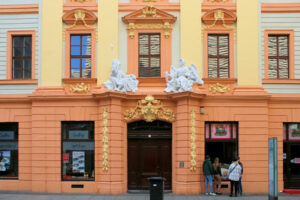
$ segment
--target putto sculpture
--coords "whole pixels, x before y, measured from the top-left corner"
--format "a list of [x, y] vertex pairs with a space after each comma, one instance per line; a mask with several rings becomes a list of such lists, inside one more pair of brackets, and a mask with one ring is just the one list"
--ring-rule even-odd
[[120, 68], [120, 64], [121, 65], [119, 60], [115, 59], [113, 61], [111, 66], [112, 70], [109, 76], [110, 78], [110, 80], [106, 81], [104, 84], [105, 87], [109, 90], [117, 91], [125, 93], [130, 91], [131, 92], [135, 92], [138, 90], [138, 86], [137, 88], [139, 82], [136, 78], [135, 75], [128, 75], [123, 72]]
[[193, 90], [192, 86], [194, 85], [192, 84], [204, 84], [203, 80], [199, 76], [197, 67], [193, 64], [192, 64], [188, 67], [189, 66], [185, 66], [185, 60], [181, 58], [180, 61], [180, 67], [178, 68], [173, 67], [175, 66], [171, 66], [170, 73], [166, 72], [165, 73], [166, 77], [167, 87], [164, 91], [168, 93], [170, 92], [179, 93], [177, 92], [191, 91]]

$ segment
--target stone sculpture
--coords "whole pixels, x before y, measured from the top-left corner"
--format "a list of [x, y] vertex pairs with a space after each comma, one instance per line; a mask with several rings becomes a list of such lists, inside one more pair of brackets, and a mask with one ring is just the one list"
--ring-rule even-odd
[[175, 66], [171, 66], [170, 73], [166, 72], [165, 73], [166, 77], [167, 87], [164, 91], [168, 93], [170, 92], [179, 93], [177, 92], [192, 91], [193, 89], [192, 87], [194, 83], [199, 84], [204, 84], [198, 73], [198, 71], [197, 67], [193, 64], [192, 63], [189, 67], [185, 66], [185, 60], [181, 58], [180, 61], [180, 67], [178, 68], [173, 67]]
[[139, 82], [136, 78], [135, 75], [128, 75], [123, 72], [120, 68], [120, 61], [116, 59], [113, 61], [111, 66], [112, 70], [109, 76], [110, 78], [110, 80], [106, 81], [104, 84], [105, 87], [109, 90], [117, 91], [125, 93], [129, 91], [131, 92], [135, 92], [138, 90], [138, 86], [137, 88]]

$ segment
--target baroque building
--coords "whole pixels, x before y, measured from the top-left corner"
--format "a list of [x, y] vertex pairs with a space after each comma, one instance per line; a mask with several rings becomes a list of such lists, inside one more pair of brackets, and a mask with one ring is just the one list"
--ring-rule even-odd
[[[268, 139], [274, 137], [278, 138], [278, 191], [300, 189], [300, 33], [300, 0], [73, 0], [11, 0], [0, 2], [0, 184], [1, 190], [24, 190], [38, 192], [56, 192], [117, 194], [135, 190], [145, 190], [149, 187], [147, 178], [155, 176], [165, 177], [165, 189], [177, 194], [196, 194], [204, 192], [204, 179], [202, 171], [202, 163], [207, 154], [213, 159], [219, 157], [222, 164], [222, 173], [226, 177], [226, 170], [235, 156], [239, 156], [244, 166], [243, 189], [245, 193], [268, 193]], [[137, 83], [138, 90], [133, 89]]]

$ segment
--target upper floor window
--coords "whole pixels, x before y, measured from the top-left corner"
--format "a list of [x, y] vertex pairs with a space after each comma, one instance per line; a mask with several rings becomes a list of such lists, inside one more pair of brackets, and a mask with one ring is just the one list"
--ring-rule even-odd
[[139, 77], [160, 77], [161, 66], [160, 43], [161, 36], [160, 33], [140, 33], [139, 36]]
[[208, 64], [208, 78], [229, 78], [229, 52], [229, 35], [227, 34], [208, 34]]
[[268, 38], [268, 78], [273, 79], [288, 79], [289, 77], [289, 35], [269, 35]]
[[19, 36], [13, 36], [12, 39], [12, 67], [12, 78], [15, 79], [31, 79], [32, 71], [32, 36], [23, 36], [17, 35]]
[[92, 46], [92, 42], [91, 35], [89, 34], [82, 34], [78, 35], [71, 35], [70, 50], [71, 50], [70, 55], [70, 61], [71, 68], [70, 66], [71, 72], [71, 78], [91, 78], [91, 67], [92, 63], [91, 58]]

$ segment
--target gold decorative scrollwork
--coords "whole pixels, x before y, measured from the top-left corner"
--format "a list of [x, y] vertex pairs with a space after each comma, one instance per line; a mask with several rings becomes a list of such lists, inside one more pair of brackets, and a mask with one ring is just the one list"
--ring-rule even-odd
[[208, 0], [211, 2], [227, 2], [229, 0]]
[[74, 14], [75, 19], [74, 23], [70, 26], [66, 28], [72, 29], [71, 28], [75, 27], [79, 19], [80, 20], [83, 22], [83, 23], [85, 27], [90, 28], [95, 28], [92, 26], [90, 26], [86, 23], [85, 18], [85, 11], [81, 10], [76, 10]]
[[155, 8], [149, 3], [148, 2], [146, 6], [143, 10], [142, 13], [143, 13], [142, 17], [148, 17], [146, 16], [155, 17], [157, 16], [156, 12], [156, 8]]
[[160, 0], [142, 0], [145, 2], [158, 2]]
[[127, 30], [129, 30], [129, 36], [131, 39], [135, 37], [135, 35], [134, 31], [137, 29], [164, 29], [164, 36], [167, 38], [169, 38], [170, 34], [170, 30], [172, 29], [172, 24], [168, 23], [170, 22], [166, 22], [163, 24], [141, 24], [129, 23], [127, 26]]
[[138, 118], [139, 117], [143, 119], [147, 122], [151, 122], [159, 118], [166, 119], [164, 120], [170, 121], [174, 121], [175, 117], [173, 113], [170, 109], [165, 110], [164, 107], [159, 100], [157, 100], [151, 95], [147, 95], [144, 100], [139, 100], [135, 108], [126, 111], [124, 115], [126, 121]]
[[102, 136], [103, 134], [102, 141], [102, 151], [103, 155], [102, 156], [103, 160], [102, 164], [103, 166], [102, 170], [104, 171], [108, 171], [108, 139], [108, 108], [103, 108], [103, 112], [102, 117], [103, 123]]
[[191, 140], [190, 146], [191, 152], [190, 151], [191, 159], [191, 165], [190, 170], [192, 171], [196, 171], [196, 111], [194, 107], [191, 111], [191, 136], [190, 140]]
[[228, 26], [225, 24], [224, 13], [222, 10], [216, 10], [214, 13], [214, 19], [215, 19], [213, 24], [210, 25], [205, 28], [211, 28], [215, 26], [218, 20], [221, 20], [222, 22], [223, 27], [226, 28], [233, 28], [230, 26]]
[[90, 84], [85, 85], [83, 82], [81, 83], [79, 85], [79, 83], [74, 86], [75, 85], [70, 85], [69, 88], [70, 92], [75, 93], [86, 93], [90, 91], [90, 86], [91, 88]]
[[73, 0], [71, 1], [83, 3], [88, 1], [90, 0]]
[[219, 83], [214, 84], [209, 86], [209, 91], [215, 94], [216, 93], [222, 93], [229, 92], [231, 89], [229, 85], [225, 86]]

